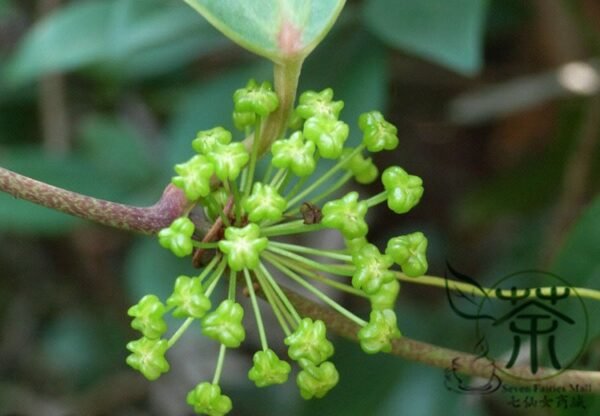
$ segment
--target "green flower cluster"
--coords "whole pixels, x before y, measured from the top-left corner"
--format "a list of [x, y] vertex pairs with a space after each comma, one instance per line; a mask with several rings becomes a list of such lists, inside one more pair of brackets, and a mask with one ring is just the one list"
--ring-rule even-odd
[[[195, 212], [177, 219], [158, 234], [160, 244], [179, 257], [202, 258], [205, 264], [198, 276], [178, 276], [171, 295], [163, 304], [157, 296], [147, 295], [129, 310], [133, 328], [141, 332], [141, 338], [126, 345], [130, 352], [127, 363], [152, 381], [170, 369], [165, 354], [194, 322], [198, 322], [202, 333], [221, 345], [213, 380], [201, 382], [188, 393], [187, 402], [198, 414], [225, 415], [232, 409], [232, 402], [222, 391], [219, 382], [227, 349], [237, 348], [245, 341], [244, 308], [236, 300], [237, 286], [242, 285], [250, 300], [262, 347], [254, 354], [247, 376], [258, 387], [286, 383], [293, 368], [282, 356], [282, 344], [287, 346], [287, 355], [297, 366], [296, 384], [303, 399], [322, 398], [338, 383], [339, 375], [332, 361], [334, 346], [327, 338], [326, 322], [301, 315], [280, 282], [284, 280], [303, 288], [360, 327], [356, 334], [365, 353], [390, 352], [394, 339], [401, 337], [394, 309], [400, 288], [399, 278], [420, 276], [427, 272], [426, 237], [419, 232], [391, 238], [384, 252], [368, 241], [367, 212], [384, 201], [394, 213], [405, 214], [418, 203], [423, 193], [422, 180], [395, 166], [387, 168], [381, 176], [383, 191], [365, 200], [354, 190], [336, 199], [329, 198], [353, 179], [362, 184], [371, 184], [379, 178], [379, 172], [368, 153], [393, 150], [398, 146], [397, 129], [377, 111], [362, 114], [357, 122], [363, 141], [354, 147], [347, 144], [351, 127], [339, 118], [345, 103], [334, 100], [332, 89], [303, 92], [289, 122], [289, 131], [273, 142], [265, 155], [260, 155], [264, 129], [270, 114], [278, 109], [279, 101], [269, 82], [258, 83], [253, 80], [234, 94], [233, 124], [244, 133], [245, 141], [234, 141], [234, 134], [222, 127], [201, 131], [192, 142], [193, 155], [187, 162], [176, 165], [172, 183], [184, 192]], [[344, 250], [324, 250], [278, 241], [277, 237], [324, 230], [336, 229], [346, 241]], [[313, 280], [368, 300], [372, 308], [367, 322], [313, 285]], [[284, 335], [279, 347], [270, 346], [259, 305], [259, 293], [274, 314]], [[165, 318], [167, 313], [185, 321], [169, 335]], [[226, 298], [216, 301], [211, 297], [217, 286], [225, 280], [228, 288]], [[200, 232], [192, 220], [201, 210], [210, 226]], [[325, 173], [316, 173], [320, 159], [333, 159], [333, 166]]]

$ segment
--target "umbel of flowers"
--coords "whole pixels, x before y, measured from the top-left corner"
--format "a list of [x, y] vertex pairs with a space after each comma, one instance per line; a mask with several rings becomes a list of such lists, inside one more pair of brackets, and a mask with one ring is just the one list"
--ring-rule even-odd
[[[385, 202], [394, 213], [405, 214], [418, 203], [423, 193], [422, 180], [397, 166], [386, 169], [381, 176], [384, 192], [363, 200], [356, 191], [337, 198], [326, 201], [353, 178], [360, 183], [368, 184], [378, 180], [378, 170], [366, 153], [394, 149], [398, 146], [397, 129], [375, 111], [362, 114], [357, 122], [364, 138], [358, 147], [344, 147], [351, 128], [338, 118], [344, 104], [333, 100], [333, 90], [303, 92], [293, 114], [288, 134], [273, 143], [268, 154], [260, 160], [258, 152], [264, 119], [278, 107], [278, 99], [268, 82], [259, 84], [251, 80], [246, 87], [235, 91], [233, 121], [252, 145], [234, 141], [232, 133], [221, 127], [199, 132], [192, 144], [195, 154], [187, 162], [176, 165], [172, 183], [183, 190], [189, 200], [201, 206], [212, 227], [203, 237], [195, 234], [195, 224], [185, 215], [159, 233], [159, 243], [179, 257], [203, 257], [205, 265], [198, 276], [180, 276], [175, 280], [173, 293], [163, 302], [154, 295], [145, 296], [129, 310], [133, 328], [141, 332], [141, 338], [128, 344], [127, 363], [152, 381], [170, 369], [165, 354], [192, 324], [220, 344], [214, 379], [200, 383], [187, 395], [187, 401], [198, 414], [223, 415], [231, 410], [232, 402], [221, 390], [219, 382], [227, 349], [238, 348], [247, 336], [242, 322], [245, 311], [236, 300], [238, 284], [246, 288], [258, 329], [261, 347], [254, 355], [247, 377], [259, 387], [285, 383], [293, 367], [271, 349], [262, 318], [265, 305], [259, 305], [258, 296], [262, 297], [280, 323], [288, 358], [300, 368], [295, 381], [303, 398], [322, 397], [338, 383], [339, 374], [330, 359], [334, 353], [324, 322], [302, 316], [290, 301], [280, 283], [298, 285], [358, 325], [360, 345], [366, 353], [390, 352], [393, 339], [402, 336], [397, 326], [394, 305], [399, 292], [398, 274], [417, 277], [427, 272], [426, 238], [419, 232], [392, 238], [383, 252], [367, 240], [368, 228], [365, 217], [370, 208]], [[338, 229], [347, 244], [344, 249], [324, 250], [278, 241], [278, 237], [327, 229]], [[315, 281], [369, 300], [372, 309], [367, 321], [351, 312], [313, 285]], [[183, 320], [181, 326], [169, 334], [164, 318], [167, 313]], [[218, 284], [228, 285], [227, 298], [220, 300], [212, 296]], [[317, 173], [317, 164], [326, 158], [335, 162], [325, 173]]]

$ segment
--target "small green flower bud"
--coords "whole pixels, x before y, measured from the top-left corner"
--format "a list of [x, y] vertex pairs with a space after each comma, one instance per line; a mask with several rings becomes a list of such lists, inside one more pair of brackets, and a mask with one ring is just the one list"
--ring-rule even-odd
[[139, 371], [150, 381], [156, 380], [161, 374], [169, 371], [170, 367], [164, 356], [168, 348], [168, 344], [166, 340], [162, 339], [151, 340], [144, 337], [138, 340], [129, 342], [126, 347], [132, 353], [126, 358], [126, 363], [134, 369]]
[[146, 295], [135, 305], [129, 308], [128, 315], [135, 318], [131, 323], [131, 327], [141, 332], [145, 338], [152, 339], [158, 339], [167, 331], [167, 325], [163, 318], [166, 311], [165, 307], [161, 301], [154, 295]]
[[300, 323], [294, 332], [284, 339], [284, 343], [289, 346], [288, 353], [289, 357], [296, 361], [303, 360], [307, 360], [317, 365], [328, 359], [334, 353], [334, 348], [332, 344], [326, 337], [326, 325], [320, 320], [313, 321], [311, 318], [304, 318]]
[[369, 296], [370, 301], [372, 309], [374, 310], [393, 309], [400, 290], [400, 284], [397, 279], [392, 281], [382, 284], [379, 290]]
[[216, 145], [208, 156], [214, 166], [214, 173], [220, 180], [224, 181], [229, 180], [233, 181], [237, 178], [244, 166], [248, 163], [250, 156], [243, 143], [239, 142], [235, 142], [227, 145]]
[[269, 185], [265, 185], [257, 181], [253, 186], [252, 192], [246, 199], [245, 197], [241, 205], [248, 214], [248, 219], [253, 222], [258, 222], [266, 220], [277, 221], [281, 219], [287, 206], [287, 201], [278, 193], [276, 189]]
[[367, 244], [352, 255], [352, 260], [356, 268], [352, 278], [352, 285], [357, 289], [361, 289], [368, 295], [374, 294], [381, 289], [382, 285], [395, 279], [395, 273], [389, 270], [393, 263], [393, 259], [387, 255], [382, 255], [377, 248], [377, 247], [371, 244]]
[[158, 234], [159, 242], [161, 246], [170, 250], [178, 257], [184, 257], [189, 255], [193, 252], [192, 236], [195, 229], [194, 225], [190, 219], [186, 217], [181, 217], [177, 219], [167, 228], [162, 229]]
[[197, 132], [197, 138], [193, 140], [192, 145], [193, 149], [199, 153], [205, 155], [210, 154], [217, 145], [225, 145], [230, 143], [232, 139], [232, 134], [227, 130], [220, 126], [209, 130]]
[[370, 313], [370, 322], [358, 332], [358, 337], [363, 351], [369, 354], [374, 354], [381, 351], [386, 352], [390, 352], [392, 348], [392, 340], [401, 337], [401, 333], [397, 327], [397, 320], [394, 311], [389, 308], [384, 310], [375, 310]]
[[188, 393], [186, 401], [187, 401], [188, 405], [192, 406], [195, 412], [199, 414], [205, 414], [211, 416], [223, 416], [230, 412], [232, 408], [232, 402], [228, 396], [221, 394], [221, 390], [218, 385], [204, 382], [197, 385], [193, 390]]
[[242, 131], [246, 129], [247, 127], [251, 127], [255, 126], [257, 117], [255, 112], [245, 112], [233, 111], [233, 121], [234, 125], [237, 129]]
[[366, 245], [368, 244], [368, 240], [364, 237], [359, 237], [357, 238], [349, 239], [345, 239], [345, 245], [348, 250], [351, 254], [356, 252]]
[[322, 210], [323, 217], [321, 223], [328, 228], [338, 229], [347, 240], [363, 237], [368, 233], [368, 227], [364, 219], [368, 208], [366, 201], [358, 201], [358, 192], [350, 192], [341, 199], [330, 201], [325, 204]]
[[200, 155], [196, 155], [185, 163], [175, 165], [175, 170], [178, 175], [172, 178], [172, 184], [183, 190], [188, 200], [195, 201], [199, 198], [210, 194], [210, 180], [214, 171], [214, 167], [207, 157]]
[[305, 123], [303, 132], [306, 138], [314, 142], [318, 149], [321, 157], [328, 159], [336, 159], [340, 157], [342, 153], [344, 143], [348, 137], [349, 131], [348, 125], [341, 121], [321, 116], [310, 117]]
[[188, 318], [186, 317], [200, 318], [204, 316], [207, 311], [211, 308], [211, 303], [209, 299], [204, 293], [200, 280], [197, 278], [192, 278], [182, 275], [177, 278], [176, 280], [173, 294], [167, 299], [167, 306], [170, 308], [175, 308], [172, 314], [177, 318]]
[[258, 388], [272, 385], [285, 383], [291, 370], [291, 366], [285, 361], [279, 359], [273, 350], [269, 349], [256, 352], [253, 357], [253, 365], [248, 374], [248, 378], [254, 382]]
[[260, 254], [268, 245], [268, 241], [266, 237], [260, 237], [260, 227], [254, 223], [250, 223], [243, 228], [229, 227], [225, 230], [225, 239], [219, 242], [219, 249], [226, 254], [229, 267], [236, 272], [246, 268], [253, 270], [258, 267]]
[[242, 323], [244, 312], [241, 305], [228, 299], [221, 302], [217, 309], [202, 318], [202, 333], [218, 341], [229, 348], [237, 348], [245, 340], [245, 330]]
[[[370, 157], [365, 159], [361, 153], [357, 153], [345, 164], [345, 168], [353, 174], [356, 181], [362, 184], [369, 184], [375, 181], [380, 173]], [[345, 148], [341, 157], [345, 157], [355, 150], [351, 148]]]
[[388, 207], [397, 214], [402, 214], [407, 212], [417, 204], [422, 196], [424, 191], [421, 178], [409, 174], [400, 167], [394, 166], [386, 169], [383, 173], [382, 178], [383, 184], [388, 196]]
[[378, 111], [366, 112], [359, 117], [359, 128], [364, 132], [363, 141], [369, 151], [374, 152], [378, 152], [384, 150], [394, 150], [398, 145], [397, 128], [393, 125], [385, 120], [382, 114]]
[[290, 138], [286, 140], [278, 140], [273, 143], [271, 151], [273, 155], [272, 162], [273, 166], [280, 168], [288, 168], [296, 175], [302, 177], [312, 174], [316, 166], [314, 155], [315, 151], [315, 144], [311, 141], [304, 141], [302, 132], [299, 131], [292, 134]]
[[344, 106], [344, 101], [332, 101], [333, 97], [333, 91], [330, 87], [320, 92], [308, 91], [302, 93], [299, 99], [299, 104], [296, 109], [296, 113], [305, 120], [316, 116], [320, 116], [337, 120], [340, 112]]
[[297, 375], [297, 384], [300, 390], [301, 396], [306, 400], [312, 399], [313, 397], [320, 398], [324, 397], [332, 388], [336, 386], [339, 380], [339, 375], [333, 363], [327, 361], [317, 366], [311, 364], [304, 366], [303, 370]]
[[279, 100], [270, 83], [266, 81], [259, 86], [255, 80], [251, 79], [248, 83], [245, 88], [239, 89], [233, 94], [234, 106], [236, 112], [253, 112], [263, 117], [271, 113], [276, 110], [279, 104]]
[[411, 277], [416, 277], [424, 275], [427, 272], [428, 264], [426, 257], [427, 244], [428, 244], [427, 238], [420, 231], [410, 234], [393, 238], [388, 243], [386, 253], [393, 258], [394, 261], [401, 266], [403, 273]]

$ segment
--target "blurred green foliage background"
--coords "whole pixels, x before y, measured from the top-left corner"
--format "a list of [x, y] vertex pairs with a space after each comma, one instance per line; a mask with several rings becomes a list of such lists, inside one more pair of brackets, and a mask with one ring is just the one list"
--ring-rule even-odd
[[[552, 0], [368, 0], [349, 1], [333, 31], [307, 60], [301, 79], [301, 90], [331, 87], [346, 104], [342, 117], [355, 128], [358, 113], [380, 108], [399, 128], [401, 144], [393, 153], [375, 156], [381, 169], [395, 163], [424, 178], [426, 193], [419, 208], [399, 219], [383, 210], [372, 213], [370, 237], [381, 245], [391, 236], [423, 229], [430, 239], [430, 274], [443, 276], [446, 260], [486, 285], [521, 269], [538, 268], [554, 271], [574, 285], [600, 289], [600, 145], [600, 99], [595, 88], [575, 92], [553, 75], [567, 63], [584, 60], [599, 78], [593, 59], [600, 50], [600, 7], [595, 0], [568, 1]], [[0, 166], [64, 188], [119, 202], [144, 205], [156, 201], [170, 178], [173, 164], [190, 157], [189, 143], [197, 131], [218, 125], [231, 126], [231, 93], [250, 78], [271, 79], [271, 65], [232, 44], [185, 4], [175, 0], [0, 0]], [[168, 294], [176, 276], [192, 269], [160, 248], [154, 240], [97, 226], [0, 194], [0, 415], [190, 415], [184, 399], [187, 390], [212, 373], [216, 346], [200, 337], [187, 336], [170, 355], [172, 372], [151, 384], [125, 366], [126, 342], [134, 337], [126, 315], [127, 308], [145, 293]], [[303, 402], [292, 383], [259, 391], [245, 378], [254, 348], [251, 341], [227, 362], [223, 387], [234, 401], [234, 415], [493, 415], [533, 413], [507, 405], [508, 395], [464, 396], [445, 389], [443, 371], [388, 356], [365, 356], [356, 345], [338, 339], [335, 360], [341, 375], [341, 384], [324, 399]], [[400, 329], [409, 337], [470, 352], [474, 344], [473, 325], [453, 315], [442, 291], [404, 284], [397, 309]], [[600, 307], [588, 302], [591, 324], [589, 345], [576, 367], [600, 371]], [[536, 410], [538, 414], [600, 414], [600, 399], [586, 396], [586, 410]], [[365, 195], [378, 193], [378, 184], [359, 190]]]

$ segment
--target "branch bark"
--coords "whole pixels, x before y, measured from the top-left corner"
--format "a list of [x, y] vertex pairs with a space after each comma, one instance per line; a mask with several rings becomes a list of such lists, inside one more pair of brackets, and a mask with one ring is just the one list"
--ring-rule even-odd
[[0, 167], [0, 190], [5, 192], [17, 198], [22, 199], [71, 215], [122, 230], [136, 232], [144, 234], [154, 234], [171, 224], [173, 220], [186, 213], [192, 207], [182, 191], [170, 184], [166, 188], [160, 200], [154, 205], [147, 207], [136, 207], [95, 198], [59, 188], [24, 176], [4, 168]]

